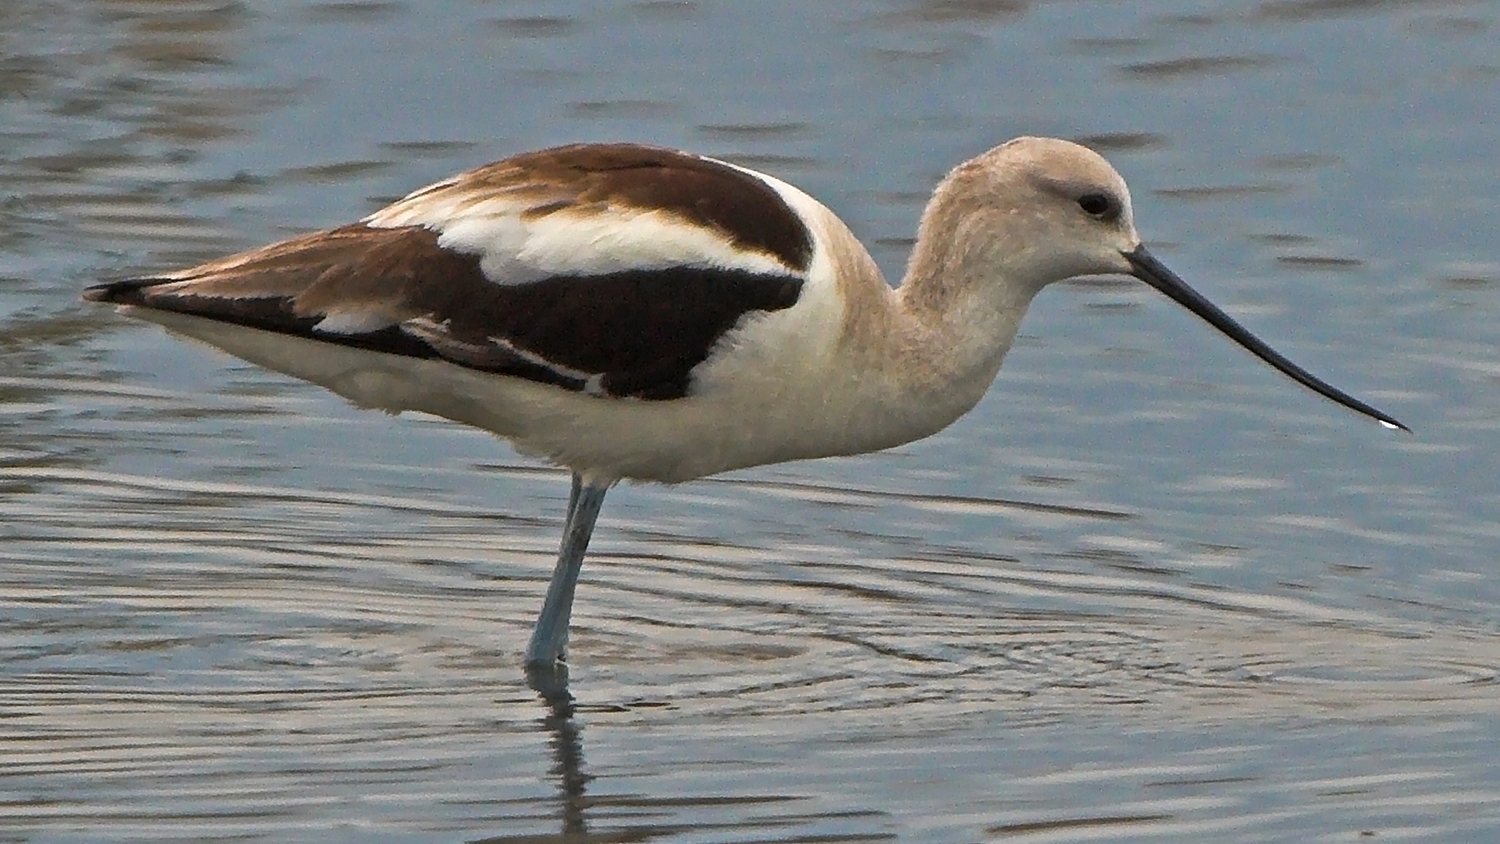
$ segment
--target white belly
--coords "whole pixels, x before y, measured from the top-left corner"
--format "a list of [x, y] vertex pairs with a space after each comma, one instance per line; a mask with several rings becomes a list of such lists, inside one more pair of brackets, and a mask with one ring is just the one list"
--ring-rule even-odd
[[936, 431], [972, 405], [972, 400], [948, 410], [925, 405], [920, 413], [890, 412], [889, 385], [838, 362], [832, 339], [790, 343], [779, 333], [800, 331], [790, 315], [754, 331], [739, 332], [741, 341], [703, 364], [694, 394], [682, 399], [662, 401], [602, 398], [507, 376], [489, 374], [442, 361], [385, 354], [163, 311], [131, 309], [130, 313], [251, 362], [322, 386], [367, 409], [425, 412], [493, 432], [513, 442], [518, 450], [606, 482], [623, 479], [673, 483], [738, 468], [790, 460], [866, 452], [906, 442]]

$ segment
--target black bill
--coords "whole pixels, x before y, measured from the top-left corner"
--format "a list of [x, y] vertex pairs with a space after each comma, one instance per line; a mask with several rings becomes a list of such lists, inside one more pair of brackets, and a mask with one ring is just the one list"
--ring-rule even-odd
[[1196, 291], [1141, 246], [1123, 255], [1134, 269], [1134, 276], [1163, 293], [1195, 314], [1276, 369], [1308, 388], [1342, 405], [1377, 420], [1388, 427], [1410, 432], [1409, 428], [1394, 418], [1322, 381], [1277, 352]]

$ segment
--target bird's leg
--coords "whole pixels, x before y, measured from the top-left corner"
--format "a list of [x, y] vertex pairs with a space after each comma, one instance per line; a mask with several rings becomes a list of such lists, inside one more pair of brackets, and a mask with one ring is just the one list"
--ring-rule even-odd
[[570, 523], [577, 506], [578, 501], [583, 484], [581, 476], [576, 473], [571, 473], [570, 496], [566, 510], [565, 521], [565, 526]]
[[568, 639], [570, 613], [583, 559], [608, 486], [588, 484], [576, 472], [572, 479], [572, 488], [559, 556], [542, 608], [527, 650], [526, 659], [528, 664], [549, 664], [564, 658]]

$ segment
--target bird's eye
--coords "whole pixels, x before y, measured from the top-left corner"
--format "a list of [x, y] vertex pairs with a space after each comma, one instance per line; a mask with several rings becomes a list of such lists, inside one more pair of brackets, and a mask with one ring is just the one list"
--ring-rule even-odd
[[1114, 205], [1108, 196], [1102, 193], [1088, 193], [1078, 198], [1078, 203], [1082, 210], [1089, 215], [1102, 218], [1108, 215]]

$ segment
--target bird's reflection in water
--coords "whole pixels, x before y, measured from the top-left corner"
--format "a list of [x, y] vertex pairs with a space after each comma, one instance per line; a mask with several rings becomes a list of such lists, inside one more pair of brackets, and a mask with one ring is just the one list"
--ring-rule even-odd
[[[641, 844], [686, 833], [711, 834], [720, 841], [785, 841], [864, 842], [893, 840], [894, 834], [882, 829], [893, 821], [889, 812], [839, 804], [824, 811], [807, 808], [807, 795], [777, 791], [752, 790], [747, 793], [726, 792], [718, 781], [712, 794], [676, 793], [654, 797], [640, 789], [619, 790], [601, 797], [588, 797], [586, 790], [595, 777], [584, 772], [580, 724], [575, 718], [579, 706], [569, 691], [566, 665], [548, 667], [532, 666], [525, 671], [528, 684], [546, 706], [539, 723], [548, 735], [553, 758], [549, 773], [557, 781], [559, 829], [556, 833], [507, 832], [480, 839], [468, 839], [469, 844]], [[848, 831], [849, 825], [867, 821], [875, 827], [871, 830]], [[538, 817], [527, 803], [526, 822], [533, 823]], [[596, 829], [588, 828], [590, 812]], [[835, 827], [834, 832], [821, 828], [825, 824]]]
[[568, 675], [566, 664], [555, 663], [548, 665], [531, 665], [526, 670], [528, 684], [541, 698], [548, 710], [541, 723], [551, 737], [549, 742], [555, 759], [550, 773], [557, 778], [562, 822], [561, 841], [587, 840], [587, 824], [584, 813], [586, 787], [592, 777], [584, 772], [579, 724], [574, 720], [576, 702], [568, 689]]

